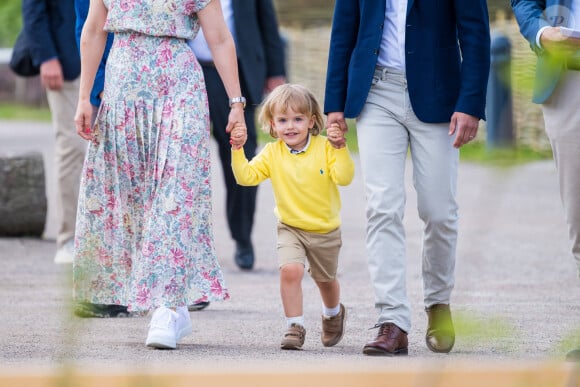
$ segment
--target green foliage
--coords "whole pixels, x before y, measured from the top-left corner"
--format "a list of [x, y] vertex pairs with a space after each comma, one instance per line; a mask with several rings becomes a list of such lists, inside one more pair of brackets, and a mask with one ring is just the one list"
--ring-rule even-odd
[[13, 104], [7, 103], [2, 103], [0, 106], [0, 120], [22, 120], [45, 121], [50, 122], [51, 116], [49, 109], [45, 106], [41, 107], [37, 107], [28, 105]]
[[489, 148], [486, 143], [482, 141], [478, 141], [463, 146], [460, 151], [460, 158], [462, 161], [475, 162], [501, 167], [508, 167], [534, 161], [543, 160], [552, 158], [552, 154], [550, 150], [536, 150], [529, 147], [523, 146], [499, 148]]
[[479, 316], [472, 313], [458, 312], [454, 314], [454, 323], [456, 335], [463, 346], [469, 349], [493, 348], [503, 351], [509, 351], [516, 333], [516, 329], [509, 323], [500, 317], [488, 316]]
[[22, 26], [22, 21], [21, 0], [0, 1], [0, 47], [12, 47]]

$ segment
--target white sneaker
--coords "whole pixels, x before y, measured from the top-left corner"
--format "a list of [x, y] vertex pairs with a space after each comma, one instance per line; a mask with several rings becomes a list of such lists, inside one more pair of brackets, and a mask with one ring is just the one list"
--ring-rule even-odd
[[59, 264], [69, 264], [73, 263], [74, 257], [74, 239], [69, 239], [63, 246], [58, 249], [54, 258], [54, 263]]
[[151, 319], [148, 335], [146, 341], [146, 346], [161, 349], [176, 349], [176, 322], [179, 316], [176, 312], [163, 306], [156, 309]]
[[187, 306], [177, 308], [178, 317], [176, 323], [176, 341], [180, 341], [184, 337], [192, 333], [192, 325], [190, 316]]

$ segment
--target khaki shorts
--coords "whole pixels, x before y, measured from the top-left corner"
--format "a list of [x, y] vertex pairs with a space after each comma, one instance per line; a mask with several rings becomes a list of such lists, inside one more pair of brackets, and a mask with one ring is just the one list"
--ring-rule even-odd
[[330, 282], [336, 278], [339, 251], [342, 245], [341, 232], [340, 227], [326, 234], [308, 232], [283, 224], [279, 222], [277, 226], [277, 247], [279, 263], [279, 267], [292, 263], [299, 263], [305, 266], [306, 260], [308, 260], [309, 266], [308, 272], [315, 281], [322, 282]]

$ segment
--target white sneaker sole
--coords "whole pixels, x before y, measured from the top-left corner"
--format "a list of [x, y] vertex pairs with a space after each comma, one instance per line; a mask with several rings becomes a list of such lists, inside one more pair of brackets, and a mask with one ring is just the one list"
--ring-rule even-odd
[[175, 338], [167, 337], [166, 335], [154, 334], [149, 334], [146, 341], [146, 346], [158, 349], [176, 349], [176, 342]]
[[54, 263], [57, 264], [72, 264], [74, 259], [73, 255], [61, 249], [56, 254], [54, 258]]

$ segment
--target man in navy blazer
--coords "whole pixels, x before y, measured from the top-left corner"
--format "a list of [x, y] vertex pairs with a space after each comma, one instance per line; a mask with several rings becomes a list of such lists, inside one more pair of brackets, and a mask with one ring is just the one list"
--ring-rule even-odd
[[422, 264], [424, 303], [428, 318], [426, 344], [433, 352], [449, 352], [454, 344], [455, 336], [449, 304], [453, 287], [458, 215], [456, 188], [458, 164], [458, 149], [476, 136], [479, 120], [484, 118], [486, 91], [490, 62], [489, 18], [485, 0], [336, 0], [331, 36], [325, 94], [325, 112], [328, 116], [327, 127], [336, 122], [347, 131], [345, 118], [356, 118], [358, 141], [367, 202], [367, 247], [369, 271], [375, 292], [375, 306], [378, 313], [378, 336], [364, 346], [363, 353], [369, 355], [405, 355], [409, 352], [407, 334], [411, 328], [410, 307], [406, 292], [406, 257], [403, 221], [405, 201], [404, 180], [405, 161], [409, 148], [413, 165], [413, 181], [417, 194], [419, 215], [425, 225], [423, 239]]
[[48, 101], [56, 134], [56, 146], [55, 150], [57, 182], [57, 214], [58, 220], [57, 251], [54, 259], [55, 263], [73, 263], [73, 241], [76, 218], [76, 211], [81, 171], [84, 159], [86, 144], [76, 133], [74, 118], [78, 96], [78, 77], [80, 73], [80, 59], [75, 37], [75, 13], [73, 0], [23, 0], [22, 5], [24, 29], [28, 39], [34, 64], [40, 67], [40, 77], [42, 85], [46, 88]]
[[[284, 46], [278, 28], [276, 13], [272, 0], [221, 0], [224, 16], [234, 38], [237, 52], [241, 87], [246, 101], [245, 116], [249, 138], [243, 148], [250, 159], [255, 153], [257, 145], [257, 139], [255, 123], [255, 109], [262, 101], [264, 94], [286, 81], [285, 58]], [[225, 132], [229, 111], [228, 97], [215, 67], [201, 31], [191, 45], [203, 68], [209, 102], [210, 117], [213, 128], [213, 135], [217, 142], [226, 188], [226, 214], [231, 235], [237, 244], [234, 259], [238, 267], [244, 270], [251, 270], [254, 265], [254, 251], [251, 239], [257, 191], [257, 187], [244, 187], [237, 185], [231, 167], [231, 148], [229, 134]]]
[[[578, 266], [578, 273], [580, 277], [580, 111], [580, 39], [567, 36], [561, 28], [576, 29], [580, 34], [580, 0], [512, 0], [511, 4], [522, 34], [527, 39], [537, 56], [536, 74], [533, 98], [533, 102], [541, 104], [545, 123], [545, 129], [550, 141], [557, 170], [561, 197], [568, 226], [573, 255]], [[567, 359], [573, 361], [580, 361], [580, 347], [568, 352]]]

